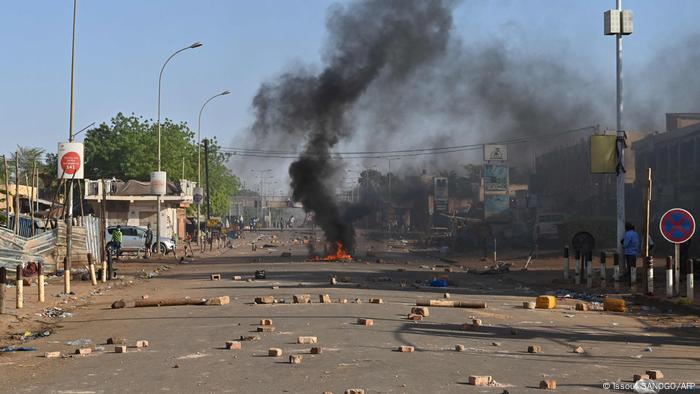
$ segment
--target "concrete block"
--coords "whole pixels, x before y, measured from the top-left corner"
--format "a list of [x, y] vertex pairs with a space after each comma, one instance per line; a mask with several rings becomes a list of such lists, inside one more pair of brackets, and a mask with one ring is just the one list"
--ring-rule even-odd
[[270, 319], [261, 319], [260, 321], [260, 325], [263, 326], [268, 326], [272, 325], [272, 320]]
[[240, 281], [242, 280], [242, 276], [236, 275], [232, 277], [232, 280], [236, 281]]
[[626, 308], [625, 307], [625, 301], [622, 299], [607, 298], [605, 299], [604, 300], [604, 311], [621, 312], [625, 312]]
[[647, 370], [646, 373], [649, 377], [650, 379], [655, 380], [661, 379], [664, 378], [662, 371], [658, 370]]
[[546, 379], [541, 381], [540, 380], [539, 388], [542, 389], [551, 390], [555, 390], [557, 386], [555, 380], [551, 379]]
[[230, 299], [229, 296], [222, 296], [218, 297], [208, 298], [206, 302], [206, 305], [213, 306], [221, 306], [226, 305], [230, 303]]
[[365, 390], [363, 389], [356, 388], [353, 388], [345, 390], [344, 394], [365, 394]]
[[44, 355], [45, 358], [60, 358], [61, 356], [61, 352], [59, 351], [56, 351], [52, 352], [46, 352]]
[[300, 344], [314, 344], [318, 343], [318, 338], [314, 336], [301, 336], [297, 338], [297, 343]]
[[312, 347], [310, 351], [311, 354], [321, 354], [322, 352], [322, 347]]
[[294, 295], [293, 298], [293, 302], [296, 303], [311, 303], [311, 295], [309, 294], [301, 294], [297, 295]]
[[526, 309], [535, 309], [536, 305], [536, 303], [535, 302], [527, 301], [525, 302], [523, 302], [523, 308]]
[[275, 327], [273, 326], [258, 326], [257, 328], [257, 332], [273, 332], [275, 331]]
[[460, 352], [464, 352], [465, 350], [465, 346], [460, 344], [455, 346], [455, 351]]
[[119, 346], [115, 346], [114, 351], [116, 353], [126, 353], [127, 351], [127, 346], [123, 345], [117, 345]]
[[76, 349], [74, 354], [82, 356], [84, 356], [89, 354], [93, 351], [92, 350], [91, 348], [78, 348], [80, 349]]
[[333, 302], [332, 301], [330, 295], [326, 294], [321, 294], [320, 296], [319, 294], [319, 299], [320, 303], [328, 304]]
[[229, 350], [240, 350], [241, 348], [241, 342], [237, 341], [226, 341], [225, 344], [225, 348]]
[[378, 304], [383, 304], [383, 299], [379, 298], [371, 298], [370, 300], [369, 298], [369, 303]]
[[415, 350], [415, 348], [413, 346], [403, 345], [398, 348], [398, 352], [414, 352]]
[[374, 321], [371, 319], [360, 318], [359, 320], [358, 318], [357, 324], [367, 326], [372, 326], [374, 325]]
[[582, 354], [586, 352], [585, 351], [581, 346], [577, 346], [579, 347], [574, 348], [573, 352], [578, 354]]
[[303, 361], [303, 356], [301, 355], [291, 355], [290, 354], [289, 359], [290, 364], [301, 364]]
[[273, 304], [274, 302], [274, 297], [270, 295], [268, 296], [255, 297], [255, 303], [258, 304]]
[[589, 304], [581, 302], [577, 302], [575, 306], [575, 310], [580, 311], [589, 311], [590, 309], [590, 308]]
[[541, 347], [537, 345], [530, 345], [527, 350], [529, 354], [530, 353], [541, 353], [542, 351]]
[[482, 376], [473, 375], [469, 376], [468, 381], [469, 385], [482, 386], [486, 386], [493, 382], [493, 378], [490, 376]]
[[214, 281], [215, 280], [219, 280], [221, 279], [221, 275], [219, 274], [211, 274], [210, 276], [210, 280]]
[[650, 379], [649, 375], [645, 374], [636, 374], [634, 375], [633, 376], [633, 381], [636, 382], [636, 381], [644, 379], [644, 380], [648, 380]]
[[149, 347], [149, 342], [146, 340], [140, 340], [136, 342], [136, 347], [138, 348], [142, 348]]
[[268, 351], [268, 356], [273, 357], [281, 357], [283, 354], [283, 350], [279, 348], [270, 348]]
[[416, 314], [410, 313], [407, 318], [410, 320], [419, 321], [423, 320], [423, 316], [418, 314]]
[[412, 307], [411, 309], [411, 313], [414, 314], [420, 315], [424, 317], [428, 317], [430, 315], [428, 307]]
[[556, 300], [556, 296], [544, 295], [542, 296], [538, 296], [536, 300], [536, 308], [541, 309], [553, 309], [555, 308], [557, 303]]

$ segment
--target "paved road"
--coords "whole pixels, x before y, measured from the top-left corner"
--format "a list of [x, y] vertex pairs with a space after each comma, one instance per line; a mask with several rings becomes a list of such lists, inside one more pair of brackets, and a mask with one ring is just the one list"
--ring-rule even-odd
[[[476, 275], [459, 272], [448, 275], [462, 287], [449, 289], [453, 300], [487, 300], [489, 308], [482, 310], [430, 308], [430, 316], [420, 323], [405, 319], [417, 298], [441, 298], [445, 290], [411, 287], [415, 280], [425, 280], [445, 273], [419, 267], [440, 262], [399, 256], [390, 254], [382, 255], [383, 263], [369, 262], [337, 263], [305, 262], [303, 246], [292, 246], [293, 258], [276, 257], [285, 249], [249, 251], [248, 247], [231, 250], [220, 256], [191, 260], [123, 292], [128, 297], [147, 295], [151, 298], [182, 296], [200, 297], [229, 296], [232, 302], [224, 306], [196, 306], [108, 309], [115, 296], [103, 296], [77, 312], [74, 318], [62, 320], [54, 335], [31, 342], [39, 351], [35, 353], [14, 353], [0, 356], [0, 372], [5, 392], [101, 393], [142, 392], [321, 393], [325, 391], [340, 393], [351, 387], [363, 388], [369, 393], [502, 393], [539, 393], [538, 384], [544, 378], [556, 379], [560, 392], [607, 392], [602, 387], [605, 381], [630, 383], [633, 374], [659, 368], [666, 375], [665, 382], [690, 382], [700, 379], [697, 328], [671, 329], [651, 325], [649, 315], [571, 311], [572, 301], [554, 310], [523, 310], [522, 303], [538, 293], [519, 284], [516, 273], [505, 275]], [[82, 337], [105, 349], [84, 357], [46, 359], [41, 356], [48, 351], [70, 352], [76, 348], [65, 343]], [[150, 341], [148, 349], [129, 349], [126, 354], [113, 354], [113, 346], [103, 344], [108, 337], [126, 337], [131, 345], [141, 338]], [[468, 375], [491, 375], [498, 382], [492, 387], [467, 386]], [[318, 336], [322, 354], [309, 355], [311, 345], [296, 345], [297, 336]], [[224, 350], [224, 342], [251, 335], [260, 335], [259, 341], [244, 341], [240, 350]], [[231, 280], [232, 275], [251, 277], [256, 269], [266, 269], [267, 279], [248, 282]], [[271, 295], [288, 303], [272, 305], [254, 305], [255, 296]], [[293, 294], [311, 293], [314, 304], [289, 304]], [[275, 333], [255, 333], [260, 319], [272, 319]], [[479, 317], [485, 326], [473, 331], [462, 331], [461, 324]], [[270, 347], [283, 348], [284, 358], [267, 357]], [[303, 354], [303, 364], [294, 365], [288, 363], [289, 354]], [[334, 304], [318, 304], [318, 294], [331, 294]], [[355, 324], [358, 318], [375, 319], [371, 328]], [[328, 279], [331, 274], [348, 281], [331, 287]], [[395, 352], [399, 345], [415, 346], [415, 353]], [[541, 345], [543, 353], [527, 354], [528, 345]], [[382, 297], [384, 304], [368, 304], [368, 298]], [[208, 280], [211, 272], [223, 275], [221, 281]], [[580, 345], [587, 353], [575, 354], [571, 349]], [[453, 351], [457, 344], [465, 345], [465, 352]], [[348, 299], [348, 304], [337, 303], [338, 299]], [[409, 285], [401, 288], [401, 279]]]

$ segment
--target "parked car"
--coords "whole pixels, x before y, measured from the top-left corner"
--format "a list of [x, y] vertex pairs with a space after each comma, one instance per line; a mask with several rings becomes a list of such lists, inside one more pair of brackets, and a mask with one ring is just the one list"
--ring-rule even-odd
[[[145, 227], [135, 226], [121, 226], [122, 236], [121, 252], [135, 252], [140, 253], [144, 251], [145, 247], [145, 235], [147, 230]], [[175, 244], [172, 239], [160, 236], [159, 239], [159, 243], [162, 254], [167, 254], [173, 251], [175, 247]], [[117, 226], [109, 226], [106, 231], [106, 243], [108, 250], [113, 251], [115, 247], [111, 241], [112, 239], [112, 233]], [[152, 247], [152, 252], [157, 252], [158, 244], [154, 243]]]

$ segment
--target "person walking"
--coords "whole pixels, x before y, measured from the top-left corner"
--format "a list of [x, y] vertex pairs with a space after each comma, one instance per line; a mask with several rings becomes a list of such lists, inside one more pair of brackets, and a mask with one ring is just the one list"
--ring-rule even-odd
[[149, 223], [148, 222], [147, 227], [145, 234], [145, 245], [144, 243], [145, 249], [144, 258], [150, 258], [152, 250], [153, 242], [153, 232], [151, 228], [151, 224]]
[[640, 236], [636, 233], [634, 225], [629, 222], [625, 224], [625, 232], [623, 240], [621, 241], [623, 248], [625, 264], [626, 264], [625, 271], [629, 275], [630, 269], [633, 265], [636, 265], [636, 261], [640, 251]]

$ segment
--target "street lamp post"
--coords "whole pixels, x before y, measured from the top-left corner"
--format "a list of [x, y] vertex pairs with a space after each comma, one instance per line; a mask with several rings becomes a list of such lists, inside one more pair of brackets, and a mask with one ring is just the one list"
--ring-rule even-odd
[[[204, 44], [196, 42], [188, 46], [180, 49], [176, 51], [167, 58], [160, 71], [159, 77], [158, 88], [157, 113], [157, 170], [160, 175], [161, 173], [161, 125], [160, 121], [161, 103], [161, 92], [163, 72], [166, 66], [175, 55], [186, 50], [200, 47]], [[156, 193], [157, 201], [156, 239], [157, 250], [157, 254], [161, 254], [160, 242], [161, 228], [161, 197], [162, 193], [159, 189]], [[163, 182], [166, 182], [165, 186], [167, 190], [167, 179], [163, 179]], [[151, 181], [153, 184], [153, 176]]]
[[[203, 111], [207, 104], [215, 98], [221, 96], [230, 94], [230, 91], [226, 90], [220, 93], [213, 96], [206, 100], [203, 104], [200, 110], [198, 120], [198, 129], [197, 134], [198, 138], [198, 151], [197, 174], [197, 187], [201, 189], [201, 119]], [[201, 199], [197, 204], [197, 216], [196, 223], [197, 225], [195, 233], [196, 238], [199, 245], [200, 221], [200, 217]]]
[[[68, 183], [69, 187], [68, 198], [68, 211], [66, 227], [66, 253], [64, 265], [64, 292], [67, 294], [71, 292], [71, 265], [72, 243], [73, 201], [73, 178]], [[74, 86], [75, 64], [75, 42], [76, 28], [77, 6], [77, 0], [74, 0], [73, 9], [73, 23], [72, 38], [71, 61], [70, 92], [69, 127], [69, 141], [71, 144], [74, 140], [73, 126], [74, 128]], [[19, 209], [15, 215], [16, 223], [19, 223]]]

